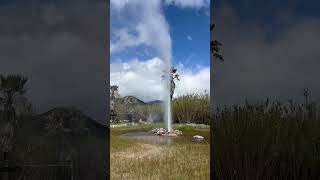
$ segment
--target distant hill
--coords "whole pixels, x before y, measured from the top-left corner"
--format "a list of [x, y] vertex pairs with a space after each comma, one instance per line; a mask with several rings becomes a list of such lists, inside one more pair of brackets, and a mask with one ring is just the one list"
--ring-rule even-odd
[[127, 103], [132, 103], [134, 105], [143, 105], [147, 104], [143, 101], [134, 96], [123, 96], [125, 97], [117, 98], [117, 102], [120, 103], [129, 104]]
[[126, 96], [124, 97], [123, 98], [124, 102], [130, 102], [134, 104], [145, 104], [145, 102], [141, 100], [134, 96]]
[[161, 104], [163, 102], [160, 100], [153, 100], [155, 101], [150, 101], [145, 104], [152, 105], [157, 104]]
[[163, 102], [159, 100], [148, 101], [150, 102], [145, 102], [134, 96], [123, 96], [125, 97], [117, 98], [117, 102], [120, 103], [132, 103], [134, 105], [149, 105], [160, 104]]
[[[70, 126], [76, 125], [80, 128], [84, 129], [92, 134], [96, 134], [103, 135], [107, 133], [107, 126], [104, 125], [91, 118], [79, 110], [73, 108], [59, 107], [60, 108], [55, 108], [45, 113], [39, 115], [40, 119], [44, 120], [49, 117], [53, 117], [55, 118], [59, 117], [64, 119], [65, 125]], [[71, 122], [71, 119], [75, 121], [76, 122]]]

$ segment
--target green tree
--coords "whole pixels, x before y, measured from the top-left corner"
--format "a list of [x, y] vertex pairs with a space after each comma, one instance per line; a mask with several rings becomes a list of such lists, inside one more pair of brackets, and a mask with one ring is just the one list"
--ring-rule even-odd
[[[174, 79], [175, 81], [175, 79], [179, 81], [180, 80], [179, 78], [179, 74], [177, 73], [177, 69], [173, 67], [171, 68], [170, 79], [170, 99], [172, 100], [174, 93], [176, 85]], [[167, 78], [167, 75], [162, 75], [161, 77], [163, 80]]]
[[171, 100], [172, 100], [176, 85], [174, 79], [175, 81], [175, 79], [179, 81], [180, 80], [179, 78], [179, 74], [177, 73], [177, 69], [173, 68], [171, 70], [171, 85], [170, 96]]
[[[210, 51], [213, 57], [219, 59], [217, 60], [223, 61], [224, 59], [220, 51], [221, 51], [221, 47], [222, 45], [219, 41], [215, 40], [214, 36], [213, 35], [213, 29], [215, 28], [215, 24], [213, 23], [211, 24], [210, 25], [210, 31], [212, 36], [211, 36], [213, 40], [210, 41]], [[213, 9], [211, 9], [211, 18], [213, 19], [214, 15], [213, 17], [213, 12], [215, 12], [215, 10]], [[215, 1], [213, 0], [210, 1], [211, 5], [215, 4]]]
[[[221, 47], [222, 45], [219, 41], [215, 40], [214, 40], [210, 42], [210, 50], [213, 56], [214, 57], [221, 61], [225, 60], [224, 59], [220, 52], [221, 51]], [[213, 30], [215, 26], [215, 24], [211, 24], [210, 27], [210, 32], [213, 32]]]
[[16, 134], [18, 123], [16, 116], [16, 109], [20, 104], [25, 104], [26, 100], [24, 96], [26, 92], [26, 84], [28, 80], [27, 78], [21, 75], [7, 75], [9, 76], [0, 75], [0, 103], [2, 111], [1, 114], [1, 119], [0, 142], [0, 149], [4, 154], [4, 158], [6, 159], [7, 154], [12, 151], [14, 145], [14, 141], [17, 133]]
[[114, 98], [117, 96], [119, 87], [116, 85], [111, 85], [110, 88], [111, 97], [115, 97]]
[[117, 85], [111, 85], [110, 88], [110, 117], [113, 122], [115, 119], [116, 113], [116, 109], [115, 111], [116, 107], [115, 106], [116, 102], [116, 98], [118, 95], [118, 89], [119, 89]]

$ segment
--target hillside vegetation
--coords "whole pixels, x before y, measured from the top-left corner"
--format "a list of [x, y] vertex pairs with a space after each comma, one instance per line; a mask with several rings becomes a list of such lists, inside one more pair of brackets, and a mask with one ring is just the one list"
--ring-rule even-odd
[[[173, 123], [190, 123], [205, 124], [209, 124], [210, 120], [210, 99], [209, 95], [190, 94], [188, 95], [180, 96], [173, 99], [172, 105]], [[116, 122], [120, 122], [122, 120], [131, 120], [138, 121], [140, 118], [142, 121], [157, 122], [163, 122], [163, 105], [161, 101], [153, 101], [146, 103], [139, 99], [133, 96], [126, 96], [122, 98], [120, 97], [116, 99], [115, 111], [117, 115]], [[131, 100], [131, 104], [125, 103], [129, 100]], [[129, 115], [132, 114], [132, 117]]]

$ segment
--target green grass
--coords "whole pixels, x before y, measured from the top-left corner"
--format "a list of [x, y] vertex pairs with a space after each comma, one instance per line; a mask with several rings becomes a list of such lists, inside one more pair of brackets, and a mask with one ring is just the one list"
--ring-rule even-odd
[[148, 131], [156, 127], [163, 127], [163, 124], [151, 124], [125, 128], [115, 128], [110, 130], [111, 146], [110, 152], [111, 160], [111, 179], [165, 179], [169, 180], [190, 179], [210, 179], [210, 170], [209, 166], [210, 160], [210, 149], [209, 145], [210, 133], [209, 128], [204, 126], [199, 126], [175, 125], [173, 126], [183, 131], [184, 136], [201, 135], [205, 136], [205, 142], [199, 143], [191, 141], [187, 143], [183, 142], [178, 142], [171, 145], [161, 144], [149, 144], [145, 142], [137, 140], [131, 140], [120, 138], [119, 135], [127, 132], [144, 131]]

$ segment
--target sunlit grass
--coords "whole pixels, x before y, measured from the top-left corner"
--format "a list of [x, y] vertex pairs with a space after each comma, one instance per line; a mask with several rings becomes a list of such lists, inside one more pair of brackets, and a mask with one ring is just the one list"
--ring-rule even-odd
[[157, 144], [149, 144], [142, 141], [125, 139], [118, 137], [121, 134], [136, 131], [148, 131], [155, 127], [161, 127], [160, 124], [154, 124], [152, 125], [144, 125], [136, 127], [122, 128], [115, 128], [110, 130], [111, 143], [111, 147], [110, 151], [111, 155], [111, 179], [160, 179], [178, 179], [210, 179], [210, 170], [209, 166], [210, 160], [210, 152], [209, 141], [210, 137], [209, 128], [204, 126], [198, 126], [174, 125], [174, 127], [182, 130], [186, 137], [197, 134], [205, 136], [205, 142], [200, 143], [190, 141], [190, 143], [176, 143], [171, 145]]

